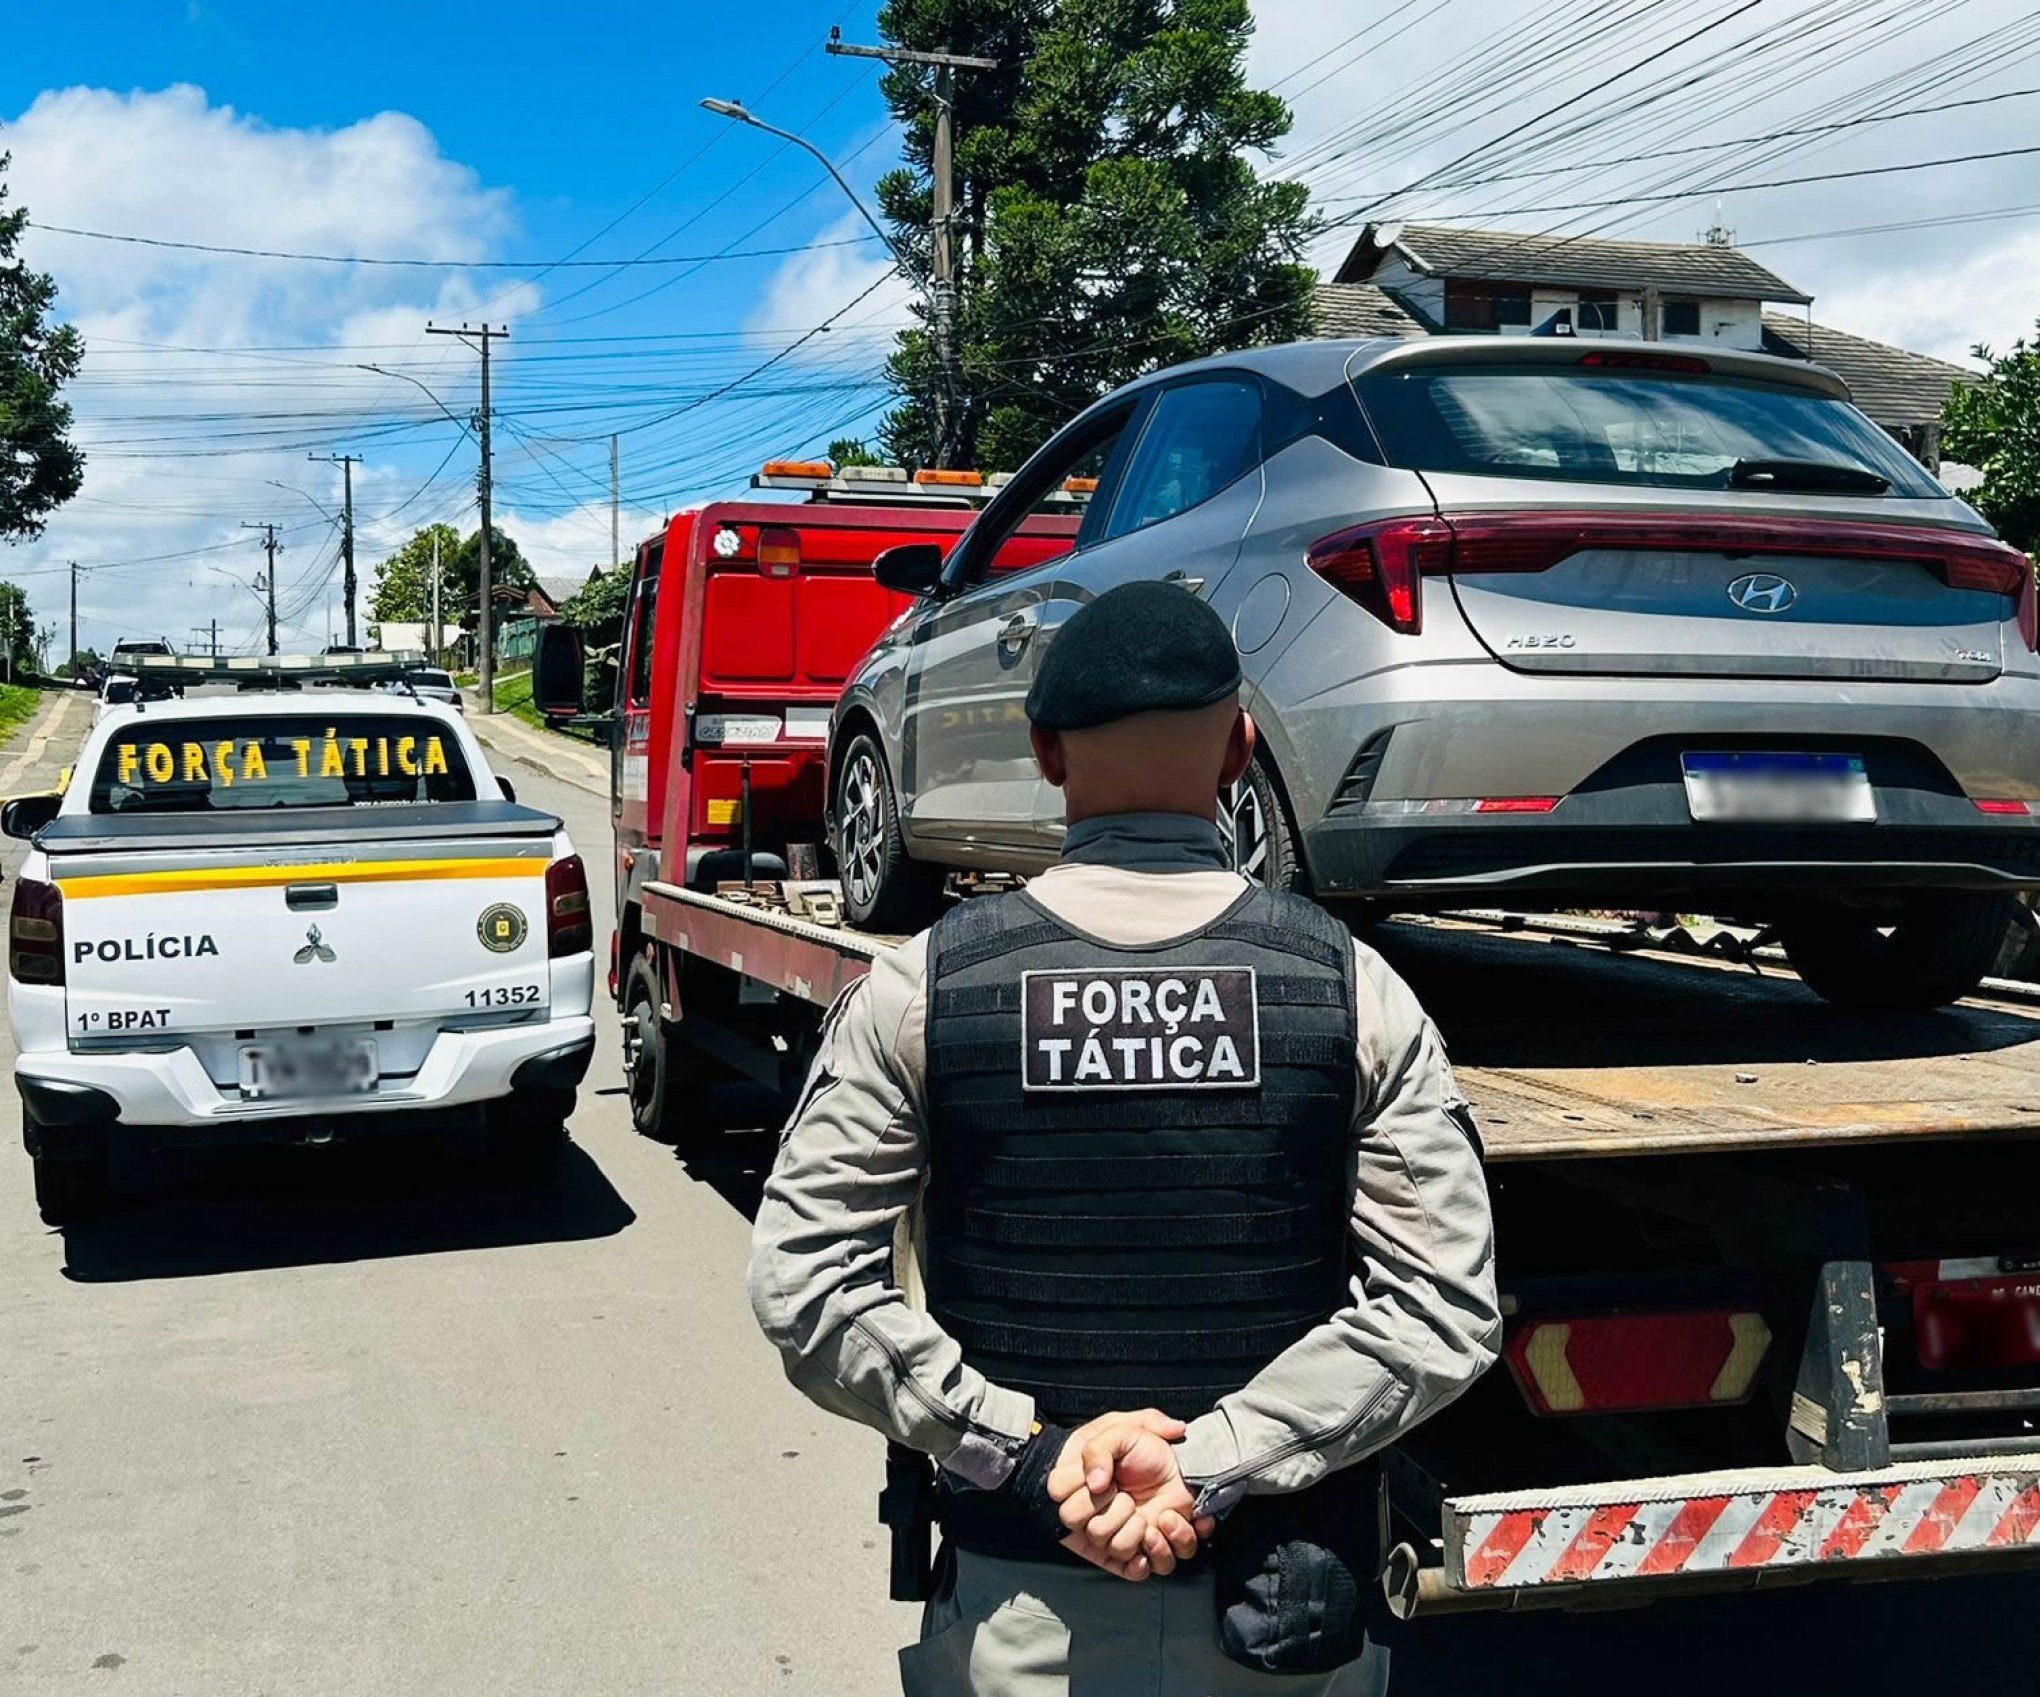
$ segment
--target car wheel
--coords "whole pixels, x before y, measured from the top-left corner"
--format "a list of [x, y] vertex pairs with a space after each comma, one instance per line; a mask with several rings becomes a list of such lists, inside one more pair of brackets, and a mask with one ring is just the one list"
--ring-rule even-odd
[[91, 1217], [103, 1210], [109, 1193], [109, 1157], [103, 1152], [81, 1156], [57, 1157], [38, 1156], [33, 1159], [33, 1187], [38, 1210], [45, 1225], [60, 1226]]
[[1779, 921], [1776, 930], [1790, 962], [1808, 987], [1837, 1007], [1866, 1012], [1939, 1007], [1973, 992], [1994, 963], [2006, 931], [2017, 915], [2012, 896], [1927, 893], [1906, 897], [1896, 916], [1838, 908], [1816, 909]]
[[1297, 834], [1271, 770], [1258, 751], [1242, 776], [1222, 797], [1217, 820], [1234, 869], [1251, 880], [1281, 890], [1309, 894], [1308, 876], [1297, 846]]
[[938, 902], [946, 871], [911, 860], [904, 849], [895, 794], [879, 744], [868, 732], [851, 739], [838, 770], [835, 800], [835, 850], [847, 919], [855, 925], [880, 931], [912, 932], [928, 922]]

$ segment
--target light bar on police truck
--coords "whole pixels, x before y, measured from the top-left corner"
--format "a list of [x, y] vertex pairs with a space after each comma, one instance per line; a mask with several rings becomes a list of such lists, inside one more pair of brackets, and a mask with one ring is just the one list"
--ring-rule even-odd
[[160, 655], [137, 656], [123, 661], [122, 669], [141, 679], [154, 679], [184, 683], [227, 682], [242, 683], [267, 677], [288, 678], [299, 682], [324, 678], [362, 682], [395, 680], [430, 664], [423, 650], [400, 650], [361, 654], [232, 656]]

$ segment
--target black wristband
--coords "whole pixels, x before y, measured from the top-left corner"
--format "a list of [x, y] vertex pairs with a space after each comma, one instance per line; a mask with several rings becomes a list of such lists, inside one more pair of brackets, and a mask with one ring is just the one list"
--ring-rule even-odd
[[1000, 1494], [1008, 1498], [1013, 1511], [1031, 1534], [1037, 1534], [1046, 1542], [1058, 1544], [1068, 1534], [1059, 1517], [1059, 1505], [1048, 1491], [1048, 1480], [1070, 1437], [1069, 1429], [1044, 1423], [1028, 1440]]

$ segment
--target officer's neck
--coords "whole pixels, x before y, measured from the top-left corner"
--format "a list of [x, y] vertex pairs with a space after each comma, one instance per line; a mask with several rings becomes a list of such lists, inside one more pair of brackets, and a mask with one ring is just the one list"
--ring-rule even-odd
[[1061, 856], [1064, 864], [1099, 864], [1140, 871], [1159, 872], [1229, 870], [1230, 856], [1216, 824], [1210, 818], [1188, 813], [1141, 811], [1090, 815], [1068, 825]]

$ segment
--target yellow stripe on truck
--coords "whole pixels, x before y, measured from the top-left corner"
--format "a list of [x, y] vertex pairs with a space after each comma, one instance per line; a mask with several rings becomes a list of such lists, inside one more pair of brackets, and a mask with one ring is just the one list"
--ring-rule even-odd
[[541, 856], [418, 860], [394, 860], [276, 866], [251, 866], [217, 869], [188, 869], [64, 878], [60, 873], [57, 880], [65, 899], [270, 887], [310, 882], [367, 883], [543, 877], [549, 863]]

